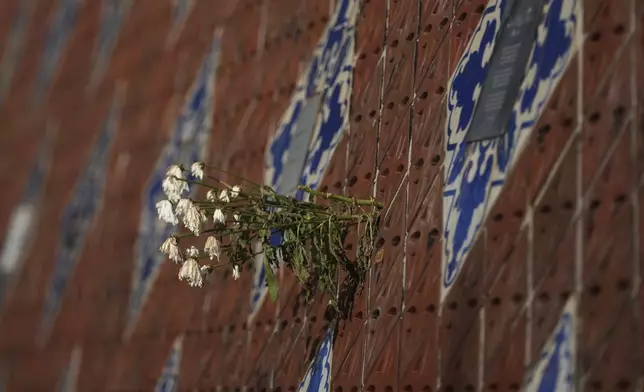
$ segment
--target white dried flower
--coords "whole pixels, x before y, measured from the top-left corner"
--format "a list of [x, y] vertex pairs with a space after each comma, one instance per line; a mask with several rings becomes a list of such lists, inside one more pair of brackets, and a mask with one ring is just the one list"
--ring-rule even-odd
[[192, 232], [197, 236], [200, 234], [201, 226], [206, 220], [204, 215], [199, 208], [195, 206], [191, 201], [190, 205], [184, 213], [183, 222], [186, 228]]
[[174, 237], [170, 237], [160, 246], [160, 251], [168, 256], [172, 260], [178, 263], [183, 260], [183, 256], [179, 247], [178, 246], [178, 240]]
[[239, 214], [235, 213], [234, 215], [233, 213], [234, 225], [234, 226], [238, 227], [241, 222], [241, 216]]
[[171, 165], [166, 172], [166, 178], [163, 180], [162, 185], [163, 190], [168, 197], [169, 201], [176, 201], [180, 199], [181, 195], [189, 189], [187, 184], [184, 180], [183, 172], [181, 167], [177, 165]]
[[178, 220], [173, 211], [173, 206], [171, 202], [167, 200], [162, 200], [157, 203], [156, 206], [159, 219], [166, 222], [174, 225], [178, 225]]
[[238, 265], [234, 265], [232, 271], [233, 277], [235, 280], [239, 279], [240, 275], [240, 269]]
[[204, 173], [205, 164], [202, 162], [196, 162], [191, 165], [191, 172], [192, 176], [199, 179], [203, 179]]
[[206, 197], [207, 200], [213, 202], [217, 200], [217, 198], [216, 191], [211, 189], [211, 190], [208, 191]]
[[220, 248], [219, 243], [215, 237], [213, 236], [209, 236], [205, 242], [204, 251], [210, 258], [212, 261], [215, 256], [219, 261], [220, 253]]
[[239, 185], [234, 185], [236, 186], [233, 186], [230, 193], [230, 197], [233, 199], [237, 197], [238, 197], [239, 194], [241, 189]]
[[166, 176], [174, 176], [178, 178], [183, 178], [183, 169], [181, 165], [170, 165], [167, 170], [166, 172]]
[[186, 280], [191, 287], [203, 287], [203, 276], [201, 272], [201, 269], [197, 261], [193, 258], [188, 258], [182, 265], [179, 272], [178, 277], [180, 281]]
[[219, 196], [219, 200], [225, 203], [228, 203], [230, 200], [230, 198], [228, 194], [228, 190], [226, 189], [225, 189], [221, 191]]
[[222, 210], [220, 209], [216, 209], [213, 215], [213, 219], [216, 224], [218, 222], [226, 224], [225, 223], [226, 219], [224, 214]]
[[176, 216], [180, 216], [184, 215], [187, 211], [193, 207], [193, 202], [189, 199], [181, 199], [177, 204], [177, 206], [175, 210]]
[[190, 258], [197, 258], [199, 255], [199, 250], [194, 246], [192, 246], [186, 250], [186, 255]]
[[204, 265], [200, 267], [200, 270], [203, 276], [206, 276], [212, 273], [213, 269], [213, 268], [208, 265]]

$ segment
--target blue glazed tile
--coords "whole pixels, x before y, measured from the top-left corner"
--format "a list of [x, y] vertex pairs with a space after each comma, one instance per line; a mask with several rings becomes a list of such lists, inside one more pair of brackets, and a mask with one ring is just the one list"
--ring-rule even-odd
[[[316, 186], [321, 180], [337, 145], [348, 122], [349, 106], [351, 95], [355, 39], [355, 24], [358, 8], [357, 0], [340, 0], [334, 14], [314, 51], [309, 68], [300, 78], [289, 107], [282, 118], [281, 124], [267, 147], [267, 156], [265, 182], [275, 188], [279, 193], [292, 193], [298, 184]], [[307, 102], [322, 94], [322, 108], [318, 112], [318, 119], [312, 128], [298, 129], [296, 125]], [[284, 183], [282, 176], [285, 171], [285, 164], [291, 159], [291, 155], [303, 153], [307, 156], [301, 176]], [[299, 151], [291, 150], [291, 142], [297, 133], [310, 133], [311, 140], [307, 149]]]
[[133, 0], [102, 0], [100, 26], [94, 51], [93, 64], [91, 73], [89, 86], [93, 89], [98, 85], [105, 72], [116, 46], [123, 25], [133, 4]]
[[[322, 179], [345, 129], [348, 125], [349, 108], [350, 104], [354, 61], [355, 25], [358, 9], [358, 0], [339, 0], [332, 17], [315, 49], [307, 70], [301, 75], [290, 103], [275, 134], [269, 142], [266, 153], [265, 183], [281, 194], [292, 194], [299, 199], [305, 196], [301, 192], [296, 192], [297, 185], [303, 184], [316, 188]], [[267, 294], [263, 261], [258, 257], [251, 295], [251, 319], [260, 308]], [[303, 121], [303, 116], [311, 116], [311, 110], [315, 110], [315, 121]], [[306, 148], [300, 148], [301, 140], [309, 140]], [[270, 241], [277, 244], [282, 240], [277, 236]]]
[[4, 52], [2, 54], [0, 65], [0, 104], [3, 102], [9, 92], [14, 74], [21, 60], [26, 34], [27, 34], [30, 20], [33, 13], [35, 2], [34, 0], [25, 0], [20, 2], [20, 6], [17, 14], [14, 18]]
[[97, 214], [100, 209], [104, 191], [108, 160], [110, 149], [118, 128], [119, 116], [122, 105], [122, 97], [117, 93], [102, 129], [81, 174], [76, 183], [71, 199], [65, 207], [61, 222], [60, 235], [54, 261], [54, 266], [46, 294], [41, 323], [40, 339], [47, 339], [59, 310], [62, 299], [69, 280], [74, 271], [83, 250], [86, 238]]
[[133, 331], [142, 308], [155, 281], [160, 267], [166, 258], [159, 252], [159, 246], [174, 232], [173, 228], [158, 219], [155, 204], [166, 197], [161, 186], [168, 166], [175, 164], [182, 164], [188, 168], [192, 162], [205, 160], [211, 134], [214, 105], [215, 76], [219, 61], [221, 31], [217, 31], [210, 51], [207, 55], [186, 98], [184, 105], [173, 127], [169, 140], [161, 153], [143, 196], [143, 206], [139, 226], [139, 235], [135, 252], [135, 265], [128, 311], [126, 336]]
[[0, 254], [0, 273], [5, 281], [0, 284], [0, 300], [2, 300], [10, 289], [14, 277], [20, 272], [26, 252], [32, 242], [31, 236], [38, 222], [39, 212], [46, 177], [52, 162], [52, 152], [54, 145], [54, 139], [58, 128], [50, 125], [45, 136], [40, 143], [37, 159], [30, 171], [27, 182], [20, 201], [12, 212]]
[[540, 354], [539, 359], [530, 372], [527, 378], [525, 392], [556, 392], [573, 391], [575, 387], [576, 339], [576, 301], [572, 297], [565, 307], [560, 319], [551, 336], [543, 348]]
[[40, 69], [37, 75], [35, 90], [35, 97], [36, 103], [40, 103], [50, 87], [55, 73], [63, 56], [77, 21], [79, 8], [84, 2], [84, 0], [59, 0], [58, 7], [51, 22], [45, 44], [43, 56], [40, 62]]
[[63, 370], [58, 385], [56, 389], [57, 392], [75, 392], [77, 388], [78, 377], [80, 370], [82, 358], [82, 348], [79, 346], [75, 346], [71, 354], [71, 357], [67, 365]]
[[504, 14], [506, 0], [491, 0], [486, 8], [469, 44], [457, 66], [450, 82], [447, 109], [447, 135], [445, 149], [445, 186], [443, 196], [444, 243], [442, 269], [442, 299], [447, 295], [461, 269], [468, 252], [474, 243], [480, 228], [499, 194], [507, 176], [528, 142], [533, 126], [562, 76], [578, 46], [578, 17], [580, 13], [580, 0], [550, 0], [544, 8], [537, 39], [532, 50], [518, 97], [515, 101], [506, 134], [500, 138], [471, 143], [465, 143], [465, 137], [469, 128], [482, 84], [484, 80], [501, 19]]
[[174, 0], [173, 16], [172, 19], [173, 27], [182, 24], [185, 20], [193, 4], [193, 0]]
[[169, 40], [176, 40], [190, 13], [194, 5], [194, 0], [173, 0], [172, 23], [171, 30], [169, 34]]
[[175, 340], [163, 367], [162, 372], [157, 381], [154, 392], [175, 392], [179, 383], [179, 379], [183, 345], [183, 336], [179, 336]]
[[323, 341], [315, 357], [309, 366], [298, 388], [298, 392], [328, 392], [330, 388], [333, 352], [333, 328], [329, 328]]

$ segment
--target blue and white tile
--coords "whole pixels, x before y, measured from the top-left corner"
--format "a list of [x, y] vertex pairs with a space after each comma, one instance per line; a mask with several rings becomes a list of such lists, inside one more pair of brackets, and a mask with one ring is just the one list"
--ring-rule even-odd
[[329, 328], [314, 359], [310, 363], [304, 376], [298, 387], [298, 392], [328, 392], [330, 389], [333, 351], [333, 328]]
[[72, 351], [70, 359], [67, 365], [63, 370], [56, 390], [58, 392], [75, 392], [77, 388], [78, 377], [82, 363], [82, 347], [76, 345]]
[[507, 0], [492, 0], [488, 4], [468, 46], [458, 64], [450, 82], [448, 94], [445, 154], [445, 184], [443, 196], [444, 239], [441, 294], [444, 299], [455, 281], [488, 213], [496, 201], [507, 176], [528, 142], [533, 126], [538, 119], [578, 47], [578, 28], [581, 0], [550, 0], [544, 8], [537, 38], [526, 67], [526, 76], [523, 81], [505, 135], [496, 139], [470, 143], [465, 140], [480, 93]]
[[13, 210], [9, 219], [5, 237], [0, 252], [0, 273], [6, 281], [0, 287], [0, 300], [4, 300], [5, 296], [11, 292], [15, 278], [20, 273], [27, 252], [33, 243], [32, 233], [36, 230], [43, 194], [44, 185], [52, 163], [53, 150], [58, 127], [49, 123], [45, 134], [40, 143], [36, 161], [31, 167], [26, 186], [20, 200]]
[[[306, 71], [301, 74], [290, 103], [282, 117], [275, 133], [267, 144], [264, 182], [282, 194], [291, 194], [300, 198], [306, 196], [296, 191], [297, 185], [302, 184], [315, 188], [320, 184], [329, 165], [336, 148], [348, 124], [355, 53], [355, 25], [359, 7], [358, 0], [339, 0], [332, 16], [315, 49]], [[267, 294], [263, 261], [261, 257], [257, 261], [251, 296], [251, 320], [260, 308]], [[281, 239], [278, 232], [271, 241], [279, 243]]]
[[572, 296], [564, 308], [559, 321], [552, 334], [542, 349], [538, 361], [529, 372], [524, 390], [528, 392], [571, 392], [575, 390], [575, 370], [577, 346], [576, 339], [576, 330], [577, 326], [576, 311], [577, 302]]
[[203, 161], [207, 159], [208, 147], [211, 136], [214, 107], [215, 76], [219, 64], [221, 32], [219, 29], [215, 34], [212, 44], [185, 99], [183, 107], [172, 127], [169, 139], [157, 161], [155, 168], [144, 191], [142, 203], [143, 207], [139, 223], [139, 233], [134, 256], [135, 263], [127, 317], [126, 337], [130, 335], [135, 327], [142, 309], [155, 282], [162, 263], [166, 260], [158, 250], [163, 241], [173, 234], [174, 228], [158, 219], [155, 204], [166, 197], [161, 186], [168, 166], [175, 164], [182, 164], [187, 167], [195, 161]]
[[10, 90], [14, 75], [20, 63], [25, 45], [25, 42], [35, 6], [35, 0], [24, 0], [19, 2], [19, 7], [17, 13], [13, 19], [11, 29], [0, 62], [0, 104], [2, 104]]
[[123, 26], [129, 14], [134, 1], [132, 0], [101, 0], [100, 28], [97, 35], [92, 62], [93, 61], [89, 84], [91, 90], [95, 89], [103, 77], [109, 64], [112, 55], [116, 47]]
[[[281, 193], [292, 193], [298, 184], [305, 184], [315, 187], [321, 180], [330, 162], [334, 151], [348, 123], [354, 62], [355, 32], [355, 23], [358, 11], [358, 2], [354, 0], [340, 0], [330, 21], [313, 53], [308, 69], [301, 75], [290, 103], [282, 118], [275, 134], [269, 142], [266, 154], [266, 162], [265, 183], [274, 187]], [[305, 128], [297, 126], [301, 115], [309, 100], [321, 99], [321, 107], [318, 111], [316, 121]], [[303, 167], [299, 178], [282, 178], [286, 168], [293, 160], [297, 162], [303, 161]], [[302, 134], [310, 135], [307, 149], [296, 150], [291, 147], [292, 141]]]
[[183, 346], [183, 336], [181, 335], [176, 338], [167, 357], [160, 375], [155, 386], [154, 392], [175, 392], [178, 386], [181, 366], [181, 362]]
[[58, 0], [58, 4], [51, 20], [45, 44], [43, 56], [39, 61], [40, 67], [36, 79], [35, 92], [35, 102], [40, 103], [47, 93], [52, 84], [55, 74], [66, 51], [72, 34], [77, 22], [79, 11], [86, 0]]
[[172, 17], [172, 21], [171, 28], [170, 32], [168, 36], [168, 44], [174, 44], [178, 38], [195, 4], [194, 0], [173, 0]]
[[70, 279], [79, 261], [84, 248], [87, 236], [100, 210], [104, 195], [105, 181], [111, 148], [118, 129], [120, 113], [123, 103], [124, 90], [117, 90], [110, 109], [88, 159], [75, 185], [71, 199], [65, 207], [60, 224], [60, 235], [54, 261], [53, 269], [46, 293], [40, 328], [39, 339], [47, 339], [59, 311], [61, 302]]

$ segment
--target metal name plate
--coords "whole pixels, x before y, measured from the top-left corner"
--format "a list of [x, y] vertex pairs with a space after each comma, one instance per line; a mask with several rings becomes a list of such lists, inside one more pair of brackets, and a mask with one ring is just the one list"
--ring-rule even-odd
[[508, 10], [495, 45], [490, 64], [474, 114], [471, 126], [466, 137], [467, 142], [479, 141], [498, 137], [504, 134], [525, 73], [525, 68], [537, 36], [537, 30], [542, 14], [544, 0], [514, 0], [507, 3]]

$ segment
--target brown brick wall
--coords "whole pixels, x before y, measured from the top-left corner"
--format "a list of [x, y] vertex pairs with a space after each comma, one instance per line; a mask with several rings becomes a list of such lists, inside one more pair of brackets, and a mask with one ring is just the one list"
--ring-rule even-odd
[[[585, 390], [641, 390], [644, 295], [640, 275], [644, 260], [640, 247], [643, 153], [642, 112], [644, 8], [638, 0], [582, 0], [583, 38], [550, 99], [487, 218], [452, 289], [441, 302], [441, 275], [446, 96], [450, 78], [482, 15], [486, 0], [363, 0], [356, 24], [355, 65], [348, 131], [338, 146], [321, 187], [330, 191], [376, 198], [387, 205], [381, 229], [384, 259], [372, 268], [351, 320], [341, 323], [333, 346], [332, 391], [488, 391], [520, 389], [552, 332], [571, 297], [576, 315], [576, 386]], [[48, 126], [58, 129], [45, 183], [38, 224], [11, 296], [6, 298], [0, 324], [0, 357], [10, 391], [51, 391], [58, 383], [76, 345], [83, 347], [77, 391], [151, 391], [177, 336], [183, 336], [178, 391], [296, 389], [326, 327], [324, 297], [303, 307], [293, 278], [283, 271], [281, 295], [276, 305], [267, 301], [248, 324], [249, 273], [237, 281], [217, 275], [209, 289], [197, 292], [176, 281], [174, 265], [164, 263], [129, 340], [123, 337], [144, 188], [218, 27], [224, 32], [216, 81], [209, 159], [235, 173], [263, 182], [265, 146], [288, 105], [293, 89], [335, 7], [335, 0], [194, 0], [183, 23], [173, 27], [173, 0], [133, 0], [104, 74], [95, 87], [88, 89], [104, 0], [81, 1], [75, 25], [58, 61], [44, 102], [34, 102], [33, 93], [51, 21], [61, 0], [34, 1], [9, 92], [0, 107], [0, 178], [4, 178], [0, 204], [0, 233], [5, 236], [12, 211], [19, 201]], [[39, 346], [36, 339], [59, 238], [60, 218], [118, 90], [124, 97], [116, 137], [109, 151], [103, 198], [88, 233], [48, 340]], [[16, 15], [27, 0], [5, 0], [0, 3], [0, 57], [5, 52]]]

